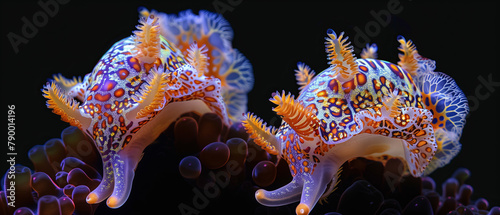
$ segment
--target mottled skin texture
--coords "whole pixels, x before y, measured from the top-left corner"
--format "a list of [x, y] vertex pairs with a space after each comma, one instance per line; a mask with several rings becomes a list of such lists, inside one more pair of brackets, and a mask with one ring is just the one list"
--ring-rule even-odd
[[[282, 116], [283, 122], [279, 129], [268, 128], [255, 116], [248, 114], [244, 124], [253, 139], [269, 153], [278, 155], [285, 159], [289, 165], [293, 180], [287, 185], [274, 191], [258, 190], [255, 195], [258, 202], [270, 206], [277, 206], [300, 201], [296, 209], [296, 214], [308, 214], [319, 200], [333, 192], [341, 172], [340, 166], [345, 162], [356, 157], [364, 157], [383, 162], [392, 157], [403, 159], [410, 174], [417, 177], [423, 175], [427, 167], [432, 167], [427, 173], [447, 163], [458, 151], [461, 146], [458, 142], [468, 109], [465, 97], [452, 79], [445, 75], [433, 71], [433, 61], [421, 57], [411, 42], [398, 37], [403, 53], [400, 58], [399, 66], [382, 60], [370, 59], [376, 56], [376, 45], [368, 46], [362, 53], [363, 59], [355, 59], [346, 39], [329, 29], [326, 45], [330, 67], [326, 69], [315, 77], [310, 68], [300, 63], [296, 75], [301, 91], [296, 100], [291, 94], [275, 93], [270, 101], [279, 106], [273, 109], [278, 115]], [[435, 159], [436, 152], [444, 154]], [[449, 148], [442, 147], [448, 143]]]
[[[182, 24], [193, 27], [212, 27], [202, 23], [212, 23], [217, 27], [225, 27], [222, 29], [202, 28], [206, 32], [219, 32], [232, 31], [225, 20], [220, 16], [203, 11], [201, 17], [185, 11], [185, 16], [167, 20], [158, 18], [161, 14], [157, 12], [150, 13], [142, 9], [140, 23], [133, 35], [114, 44], [101, 58], [91, 73], [87, 74], [83, 81], [77, 78], [67, 79], [59, 75], [42, 89], [47, 100], [47, 105], [55, 113], [61, 115], [61, 119], [79, 128], [92, 138], [103, 159], [103, 178], [99, 186], [88, 195], [87, 202], [93, 204], [107, 199], [107, 205], [112, 208], [118, 208], [126, 202], [131, 189], [135, 169], [142, 156], [143, 149], [153, 142], [180, 114], [193, 111], [202, 114], [210, 111], [218, 114], [226, 125], [231, 124], [222, 95], [221, 80], [212, 74], [218, 74], [220, 67], [209, 66], [207, 52], [213, 52], [210, 41], [193, 41], [191, 37], [187, 37], [191, 42], [191, 46], [183, 50], [176, 48], [178, 44], [167, 40], [161, 32], [170, 22]], [[217, 38], [226, 43], [220, 55], [227, 56], [223, 51], [234, 52], [230, 45], [230, 38]], [[253, 73], [244, 56], [239, 53], [239, 65], [248, 67], [245, 72]], [[246, 90], [251, 89], [253, 82], [252, 75], [245, 74], [248, 82], [238, 82], [251, 85], [245, 86]], [[220, 63], [233, 64], [236, 59], [226, 60]], [[240, 74], [238, 68], [229, 72]], [[241, 91], [245, 96], [246, 106], [246, 91]], [[235, 106], [235, 110], [245, 109]]]

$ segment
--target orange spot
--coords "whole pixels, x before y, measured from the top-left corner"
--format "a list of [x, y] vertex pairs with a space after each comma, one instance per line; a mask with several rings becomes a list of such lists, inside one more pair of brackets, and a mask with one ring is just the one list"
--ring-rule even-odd
[[317, 93], [317, 97], [327, 97], [328, 95], [326, 91], [324, 90], [321, 91]]
[[114, 93], [114, 96], [118, 98], [119, 97], [123, 96], [124, 94], [124, 90], [121, 88], [117, 89]]
[[357, 82], [359, 85], [363, 85], [367, 82], [366, 75], [362, 74], [363, 73], [358, 73], [357, 75], [356, 73]]
[[359, 69], [365, 72], [369, 71], [368, 70], [368, 68], [364, 66], [359, 66]]
[[216, 102], [216, 99], [215, 99], [211, 97], [205, 97], [204, 99], [207, 101], [212, 102]]
[[425, 141], [419, 141], [417, 145], [417, 147], [420, 147], [425, 145], [428, 143]]
[[346, 82], [342, 84], [342, 87], [344, 91], [346, 94], [350, 92], [352, 90], [356, 88], [356, 84], [354, 83], [354, 79], [351, 80]]
[[380, 79], [381, 83], [384, 84], [385, 84], [386, 80], [387, 79], [383, 76], [381, 76]]
[[138, 72], [142, 71], [141, 70], [141, 68], [139, 64], [133, 64], [133, 68]]
[[304, 167], [304, 172], [307, 172], [305, 173], [309, 172], [309, 168], [308, 167]]
[[126, 147], [131, 140], [132, 139], [132, 135], [128, 135], [125, 139], [124, 143], [123, 141], [122, 149]]
[[390, 64], [390, 69], [393, 71], [397, 72], [398, 70], [397, 66], [393, 64]]
[[95, 85], [91, 88], [91, 91], [97, 91], [99, 89], [100, 85], [97, 84]]
[[212, 92], [215, 88], [215, 86], [213, 85], [209, 85], [211, 86], [206, 87], [205, 90], [210, 92], [211, 90]]
[[427, 133], [423, 130], [418, 129], [418, 130], [415, 131], [415, 136], [419, 137], [424, 135]]
[[428, 156], [424, 153], [421, 153], [422, 158], [426, 158]]
[[339, 85], [337, 80], [335, 79], [333, 79], [329, 81], [328, 86], [330, 89], [331, 90], [335, 93], [339, 92], [338, 91], [338, 85]]
[[187, 76], [185, 74], [181, 74], [180, 77], [182, 79], [187, 81], [188, 80], [189, 80]]
[[132, 135], [133, 134], [137, 132], [141, 127], [137, 127], [133, 129], [131, 131]]
[[125, 69], [120, 69], [117, 73], [118, 77], [122, 80], [126, 79], [129, 74], [129, 71]]
[[102, 102], [105, 102], [109, 100], [111, 96], [109, 93], [102, 95], [98, 93], [95, 95], [95, 99]]

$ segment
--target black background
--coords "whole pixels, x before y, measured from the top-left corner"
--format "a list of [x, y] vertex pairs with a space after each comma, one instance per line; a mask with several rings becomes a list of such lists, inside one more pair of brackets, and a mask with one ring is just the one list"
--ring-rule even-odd
[[[16, 105], [16, 150], [18, 163], [32, 167], [27, 155], [28, 149], [37, 144], [42, 144], [48, 139], [60, 136], [60, 132], [68, 125], [46, 107], [40, 89], [53, 74], [60, 73], [67, 77], [82, 76], [90, 72], [100, 57], [117, 41], [130, 35], [137, 24], [137, 7], [142, 6], [168, 13], [177, 13], [185, 9], [217, 11], [212, 0], [201, 3], [189, 1], [175, 2], [166, 1], [96, 2], [72, 0], [60, 7], [54, 17], [49, 17], [47, 23], [38, 28], [38, 33], [25, 44], [19, 45], [19, 53], [15, 53], [7, 37], [9, 31], [22, 36], [22, 17], [32, 18], [41, 8], [36, 1], [2, 1], [2, 21], [1, 74], [3, 117], [7, 116], [7, 105]], [[473, 199], [484, 197], [493, 205], [500, 206], [500, 180], [499, 111], [500, 87], [495, 87], [490, 92], [482, 84], [477, 77], [500, 82], [498, 71], [498, 26], [497, 3], [476, 1], [463, 1], [459, 3], [420, 2], [401, 0], [400, 5], [402, 12], [392, 15], [388, 25], [380, 28], [370, 38], [371, 42], [377, 42], [379, 58], [397, 63], [397, 36], [402, 35], [414, 41], [420, 54], [436, 61], [438, 70], [452, 76], [465, 94], [471, 98], [485, 96], [470, 103], [471, 109], [461, 140], [463, 150], [445, 167], [437, 170], [431, 175], [439, 185], [459, 167], [466, 167], [473, 173], [467, 183], [474, 187]], [[268, 99], [275, 90], [283, 90], [298, 94], [294, 73], [297, 61], [305, 62], [318, 73], [328, 67], [324, 50], [324, 38], [329, 27], [338, 32], [344, 31], [352, 40], [356, 34], [355, 27], [364, 31], [366, 25], [376, 21], [370, 12], [377, 13], [388, 8], [387, 1], [371, 2], [306, 3], [302, 2], [252, 2], [243, 0], [233, 2], [232, 11], [227, 10], [223, 14], [234, 30], [233, 46], [241, 51], [253, 65], [255, 80], [255, 87], [249, 94], [248, 109], [272, 124], [278, 124]], [[184, 196], [173, 203], [166, 199], [163, 205], [147, 205], [148, 208], [176, 213], [178, 204], [182, 201], [190, 203], [193, 193], [186, 189]], [[107, 213], [124, 214], [145, 205], [129, 200], [128, 204], [117, 210], [107, 209]], [[0, 146], [1, 172], [8, 168], [6, 161], [7, 142], [5, 137]], [[176, 198], [180, 193], [147, 193], [134, 199], [147, 199], [159, 195]], [[167, 181], [154, 186], [163, 187], [178, 186]], [[161, 170], [165, 164], [159, 163], [153, 169]], [[3, 135], [8, 130], [4, 120]], [[179, 172], [169, 172], [176, 178]], [[219, 202], [212, 204], [220, 206], [225, 204]], [[228, 4], [227, 0], [217, 0]], [[102, 204], [98, 209], [106, 209]]]

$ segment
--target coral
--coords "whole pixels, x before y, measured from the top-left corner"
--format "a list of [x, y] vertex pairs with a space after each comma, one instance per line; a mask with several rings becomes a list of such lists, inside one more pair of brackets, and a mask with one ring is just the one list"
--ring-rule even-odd
[[102, 178], [101, 173], [97, 171], [101, 166], [101, 161], [95, 148], [91, 140], [76, 127], [71, 126], [65, 129], [61, 132], [61, 138], [56, 138], [48, 140], [44, 145], [36, 145], [29, 152], [29, 157], [34, 166], [34, 170], [24, 166], [17, 165], [15, 174], [16, 192], [16, 197], [15, 208], [7, 206], [9, 199], [6, 199], [7, 186], [11, 180], [5, 177], [3, 179], [3, 191], [0, 191], [0, 210], [5, 214], [36, 214], [40, 215], [44, 214], [65, 215], [77, 214], [82, 215], [93, 214], [98, 205], [90, 205], [85, 200], [90, 191], [98, 186]]
[[266, 187], [272, 184], [276, 178], [276, 174], [277, 168], [275, 164], [273, 162], [264, 160], [264, 161], [259, 162], [253, 169], [252, 174], [252, 178], [255, 183], [259, 186], [262, 187]]
[[202, 164], [209, 169], [217, 169], [223, 167], [228, 162], [230, 154], [229, 148], [225, 143], [219, 142], [214, 142], [205, 146], [200, 153], [199, 157]]
[[199, 159], [197, 157], [193, 156], [188, 156], [184, 158], [183, 158], [179, 164], [179, 171], [182, 176], [183, 177], [187, 179], [194, 179], [200, 176], [201, 172], [201, 163]]
[[[240, 210], [247, 210], [251, 213], [266, 214], [284, 213], [289, 215], [293, 210], [293, 205], [270, 208], [257, 205], [253, 198], [253, 193], [259, 188], [275, 188], [283, 186], [292, 178], [288, 170], [288, 166], [284, 160], [271, 155], [250, 139], [239, 122], [229, 127], [220, 124], [220, 119], [212, 113], [207, 113], [201, 116], [194, 113], [186, 113], [168, 127], [145, 153], [155, 152], [158, 158], [164, 152], [168, 156], [176, 157], [177, 163], [171, 163], [166, 166], [176, 166], [179, 177], [184, 178], [184, 184], [176, 182], [172, 192], [184, 192], [196, 188], [205, 194], [205, 188], [209, 188], [206, 198], [211, 200], [201, 214], [217, 212], [222, 215], [234, 210], [233, 205]], [[314, 213], [333, 214], [359, 214], [360, 210], [365, 214], [460, 214], [498, 214], [499, 207], [491, 207], [486, 199], [480, 198], [474, 201], [471, 197], [472, 186], [465, 184], [466, 179], [471, 175], [467, 169], [458, 169], [442, 186], [443, 193], [436, 192], [437, 186], [431, 177], [416, 178], [405, 172], [405, 167], [400, 159], [389, 158], [383, 162], [370, 160], [365, 158], [355, 158], [341, 165], [343, 170], [339, 177], [340, 181], [331, 195], [324, 199], [328, 204], [318, 205]], [[18, 166], [16, 182], [24, 185], [17, 188], [18, 206], [15, 211], [7, 207], [4, 191], [2, 191], [1, 208], [5, 214], [94, 214], [98, 205], [88, 205], [85, 200], [88, 193], [100, 183], [101, 174], [98, 170], [101, 162], [90, 142], [76, 127], [69, 127], [62, 132], [62, 139], [51, 139], [42, 146], [34, 146], [29, 155], [33, 161], [36, 171], [32, 171], [26, 167]], [[219, 156], [221, 148], [225, 159], [215, 167], [209, 167], [212, 161], [202, 162], [200, 158], [205, 148], [209, 157]], [[221, 125], [219, 132], [210, 134], [209, 138], [214, 141], [201, 148], [197, 140], [206, 137], [198, 133], [206, 133], [205, 129], [213, 130], [214, 125]], [[150, 160], [146, 159], [139, 165], [148, 165], [162, 163], [157, 159]], [[174, 147], [174, 151], [158, 150], [158, 147]], [[154, 172], [148, 171], [146, 179], [155, 176]], [[195, 146], [195, 150], [185, 147], [185, 143]], [[227, 207], [223, 210], [216, 210], [222, 203]], [[106, 207], [100, 207], [106, 215]], [[198, 124], [208, 124], [201, 128]], [[130, 198], [138, 199], [140, 195]]]
[[[404, 172], [404, 166], [399, 159], [389, 159], [384, 166], [381, 162], [369, 160], [364, 158], [356, 158], [344, 164], [340, 182], [337, 189], [326, 200], [330, 203], [327, 205], [319, 206], [319, 211], [328, 214], [340, 214], [344, 215], [355, 214], [403, 214], [405, 215], [416, 214], [420, 215], [429, 214], [493, 214], [498, 213], [499, 207], [490, 207], [487, 200], [483, 198], [475, 200], [471, 199], [472, 190], [472, 186], [465, 184], [465, 180], [470, 176], [470, 171], [464, 168], [457, 169], [453, 175], [442, 184], [442, 192], [441, 194], [436, 191], [436, 184], [431, 177], [416, 178]], [[326, 212], [332, 210], [336, 212]]]

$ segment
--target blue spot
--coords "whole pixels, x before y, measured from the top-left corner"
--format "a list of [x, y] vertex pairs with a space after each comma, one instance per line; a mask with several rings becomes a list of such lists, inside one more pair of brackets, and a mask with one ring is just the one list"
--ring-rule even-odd
[[442, 117], [441, 115], [439, 118], [440, 121], [443, 121], [444, 119], [443, 115]]
[[175, 35], [179, 35], [180, 34], [180, 30], [177, 28], [172, 26], [168, 26], [169, 32]]
[[224, 44], [220, 34], [218, 33], [212, 33], [214, 34], [210, 35], [209, 40], [210, 43], [221, 50], [225, 50]]
[[436, 103], [437, 99], [436, 97], [438, 96], [435, 94], [431, 94], [430, 99], [431, 97], [431, 103], [434, 104]]
[[435, 124], [439, 121], [435, 118], [433, 118], [432, 123]]
[[220, 56], [220, 52], [219, 51], [214, 49], [213, 51], [212, 49], [212, 53], [211, 51], [213, 61], [212, 63], [216, 65], [220, 63], [221, 57], [218, 56]]
[[444, 104], [444, 100], [440, 100], [436, 105], [436, 111], [440, 113], [441, 112], [443, 112], [446, 106]]
[[182, 29], [183, 27], [184, 31], [188, 31], [190, 27], [188, 23], [187, 22], [183, 22], [182, 25]]
[[229, 74], [226, 78], [226, 80], [235, 80], [239, 78], [239, 75], [236, 73], [233, 73]]
[[424, 82], [423, 88], [424, 94], [429, 94], [429, 90], [430, 86], [429, 87], [429, 82]]
[[449, 118], [454, 116], [458, 114], [454, 111], [447, 111], [446, 114], [447, 117]]
[[439, 81], [436, 86], [437, 87], [436, 91], [438, 91], [442, 89], [446, 83], [446, 80], [443, 79]]
[[430, 106], [429, 99], [429, 97], [426, 97], [424, 101], [426, 106]]

